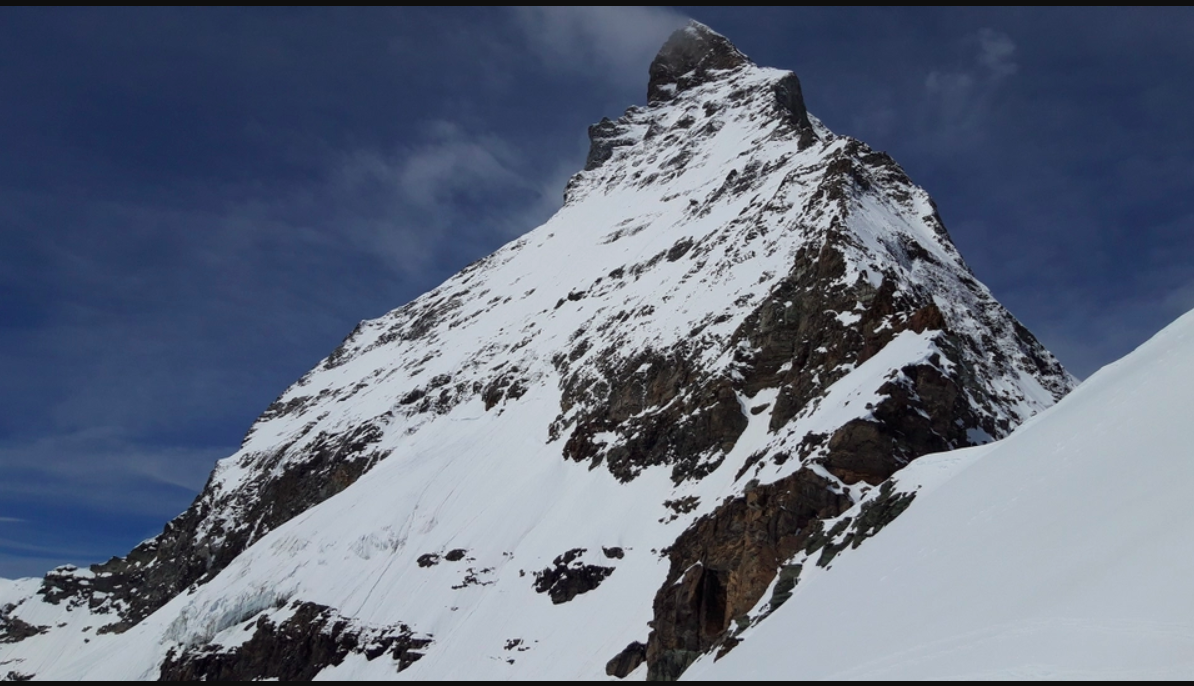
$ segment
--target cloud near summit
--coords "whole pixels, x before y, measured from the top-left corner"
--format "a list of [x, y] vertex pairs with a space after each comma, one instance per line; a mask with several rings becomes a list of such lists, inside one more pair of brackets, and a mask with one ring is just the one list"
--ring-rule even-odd
[[[600, 72], [619, 85], [643, 81], [646, 66], [670, 34], [684, 24], [687, 18], [674, 10], [652, 7], [549, 7], [545, 8], [520, 8], [513, 11], [515, 21], [546, 66], [550, 69], [588, 74]], [[595, 63], [600, 69], [592, 69]]]

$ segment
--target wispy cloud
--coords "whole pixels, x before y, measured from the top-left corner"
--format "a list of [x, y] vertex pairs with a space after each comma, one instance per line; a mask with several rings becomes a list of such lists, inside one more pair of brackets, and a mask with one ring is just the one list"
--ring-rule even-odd
[[1175, 317], [1180, 316], [1194, 309], [1194, 280], [1171, 290], [1161, 301], [1163, 311]]
[[924, 86], [930, 108], [928, 129], [939, 144], [955, 145], [965, 143], [979, 131], [988, 115], [1000, 83], [1017, 73], [1016, 44], [1010, 36], [994, 29], [984, 28], [966, 38], [965, 42], [974, 46], [975, 51], [969, 62], [954, 68], [933, 69], [925, 78]]
[[[560, 205], [563, 186], [577, 161], [539, 155], [545, 166], [530, 163], [527, 153], [498, 134], [445, 120], [428, 121], [399, 147], [384, 150], [363, 147], [325, 155], [319, 173], [290, 185], [242, 189], [220, 206], [189, 209], [142, 203], [100, 202], [89, 207], [91, 232], [45, 246], [59, 249], [73, 297], [33, 329], [21, 333], [23, 345], [49, 360], [67, 360], [53, 380], [59, 390], [47, 390], [46, 380], [27, 375], [6, 380], [14, 388], [44, 393], [47, 404], [36, 412], [38, 424], [0, 439], [0, 502], [17, 503], [38, 513], [0, 544], [14, 558], [10, 564], [0, 556], [0, 574], [25, 574], [47, 561], [21, 562], [43, 553], [61, 553], [55, 562], [90, 557], [72, 548], [79, 542], [45, 543], [46, 531], [82, 513], [163, 521], [183, 510], [202, 486], [216, 460], [233, 452], [236, 444], [212, 445], [206, 429], [219, 421], [245, 427], [273, 396], [309, 367], [352, 326], [343, 316], [378, 315], [403, 300], [379, 287], [379, 272], [422, 291], [470, 260], [537, 226]], [[268, 340], [282, 357], [304, 349], [285, 337], [326, 329], [327, 347], [299, 360], [284, 377], [270, 379], [234, 345], [212, 345], [212, 341]], [[87, 243], [118, 228], [123, 243], [110, 248]], [[129, 255], [157, 250], [152, 260], [129, 261]], [[361, 271], [373, 272], [370, 280], [354, 278]], [[5, 516], [0, 523], [17, 524], [19, 518]], [[171, 227], [165, 241], [156, 227]]]
[[[72, 298], [34, 328], [20, 333], [22, 345], [48, 361], [64, 360], [52, 391], [43, 379], [17, 373], [6, 380], [15, 395], [26, 389], [54, 399], [36, 414], [41, 425], [0, 440], [0, 501], [16, 498], [165, 516], [179, 512], [204, 482], [215, 460], [235, 450], [234, 437], [218, 439], [225, 446], [213, 446], [201, 428], [225, 419], [244, 428], [282, 388], [317, 361], [352, 325], [343, 316], [379, 315], [403, 299], [378, 287], [378, 272], [423, 291], [470, 260], [537, 226], [558, 207], [573, 160], [535, 169], [524, 152], [499, 135], [440, 120], [429, 122], [397, 149], [361, 148], [325, 155], [321, 172], [302, 182], [282, 187], [245, 189], [236, 201], [210, 208], [187, 209], [103, 201], [88, 209], [95, 236], [122, 229], [121, 244], [110, 249], [86, 243], [95, 239], [80, 231], [79, 240], [55, 240], [45, 248], [58, 250]], [[280, 355], [293, 356], [303, 349], [284, 337], [325, 330], [327, 348], [302, 354], [284, 378], [263, 375], [231, 345], [211, 346], [213, 340], [272, 340]], [[153, 260], [129, 261], [129, 254], [157, 250]], [[167, 241], [153, 228], [172, 227]], [[354, 277], [362, 271], [373, 272], [370, 281]]]
[[0, 516], [0, 523], [21, 523], [25, 521], [24, 519], [11, 517], [6, 517]]
[[979, 48], [977, 59], [978, 63], [987, 69], [988, 73], [995, 78], [1003, 78], [1015, 74], [1018, 69], [1015, 59], [1017, 47], [1014, 41], [1007, 34], [988, 28], [983, 28], [978, 32], [977, 37]]
[[[367, 149], [345, 152], [330, 171], [328, 188], [323, 189], [341, 213], [334, 221], [361, 250], [378, 251], [388, 257], [391, 267], [410, 277], [419, 277], [439, 251], [451, 247], [449, 239], [468, 233], [470, 226], [489, 235], [494, 247], [535, 225], [511, 228], [488, 217], [508, 215], [521, 204], [538, 202], [540, 191], [537, 175], [529, 171], [524, 153], [497, 134], [469, 130], [461, 124], [445, 121], [427, 122], [422, 136], [401, 149], [390, 151]], [[504, 212], [490, 212], [487, 217], [477, 217], [481, 207], [503, 206]]]
[[55, 555], [61, 558], [75, 558], [92, 556], [96, 555], [97, 551], [85, 549], [79, 549], [63, 550], [56, 547], [31, 544], [22, 541], [7, 539], [0, 536], [0, 548], [10, 553], [15, 553], [23, 555]]
[[619, 85], [638, 84], [643, 81], [647, 65], [671, 32], [683, 25], [686, 19], [682, 14], [670, 9], [654, 7], [538, 7], [514, 9], [515, 19], [530, 44], [549, 68], [565, 71], [581, 72], [591, 76], [599, 74]]
[[[181, 511], [202, 485], [216, 460], [230, 452], [224, 448], [153, 448], [110, 429], [88, 429], [71, 434], [46, 437], [26, 442], [0, 445], [0, 497], [9, 502], [26, 501], [57, 502], [66, 507], [155, 515]], [[4, 517], [0, 522], [21, 522], [18, 518]]]

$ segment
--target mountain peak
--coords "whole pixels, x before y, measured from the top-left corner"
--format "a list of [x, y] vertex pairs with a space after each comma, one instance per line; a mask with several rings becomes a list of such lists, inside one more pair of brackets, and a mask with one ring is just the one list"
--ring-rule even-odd
[[649, 68], [648, 103], [664, 102], [672, 99], [677, 93], [709, 81], [715, 76], [712, 72], [736, 69], [752, 62], [725, 37], [695, 20], [690, 20], [686, 26], [672, 33], [652, 62]]
[[756, 66], [722, 36], [694, 22], [670, 37], [651, 66], [652, 104], [593, 125], [586, 171], [571, 177], [564, 206], [551, 219], [409, 303], [359, 327], [264, 411], [237, 452], [221, 461], [192, 507], [131, 553], [89, 569], [59, 568], [44, 578], [0, 587], [0, 664], [19, 665], [18, 677], [58, 678], [387, 679], [408, 668], [412, 678], [596, 678], [600, 674], [675, 679], [704, 653], [732, 648], [740, 632], [789, 599], [801, 571], [820, 574], [836, 554], [867, 540], [908, 506], [913, 494], [893, 491], [888, 479], [919, 457], [998, 439], [1070, 390], [1074, 379], [969, 273], [929, 198], [888, 155], [833, 133], [807, 114], [795, 74]]

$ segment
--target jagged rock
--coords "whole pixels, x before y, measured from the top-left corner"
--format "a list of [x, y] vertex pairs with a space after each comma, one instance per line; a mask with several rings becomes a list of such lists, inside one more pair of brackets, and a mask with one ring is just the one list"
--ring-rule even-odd
[[631, 643], [616, 656], [606, 664], [606, 675], [621, 679], [627, 676], [646, 661], [646, 644], [637, 641]]
[[30, 637], [45, 633], [50, 627], [33, 625], [16, 617], [10, 616], [14, 606], [10, 604], [0, 608], [0, 643], [15, 643]]
[[915, 497], [915, 492], [896, 492], [891, 482], [887, 481], [882, 484], [877, 495], [867, 500], [856, 517], [843, 519], [824, 535], [815, 535], [809, 541], [804, 551], [810, 555], [820, 550], [816, 565], [825, 568], [837, 554], [848, 547], [857, 548], [863, 541], [877, 533], [910, 506]]
[[803, 567], [799, 564], [794, 565], [785, 565], [780, 568], [778, 576], [769, 604], [769, 611], [774, 611], [791, 597], [793, 591], [798, 582]]
[[726, 38], [698, 22], [690, 21], [687, 26], [674, 32], [665, 43], [649, 67], [648, 102], [653, 103], [670, 101], [679, 94], [697, 85], [705, 83], [713, 76], [712, 72], [735, 69], [749, 63], [748, 59]]
[[823, 519], [837, 517], [854, 503], [846, 496], [835, 492], [830, 481], [805, 468], [782, 480], [757, 487], [745, 495], [730, 500], [685, 531], [669, 549], [669, 575], [655, 597], [653, 629], [647, 642], [648, 678], [669, 680], [678, 677], [695, 659], [718, 644], [734, 618], [751, 611], [771, 583], [779, 566], [801, 549]]
[[534, 590], [539, 593], [547, 593], [554, 604], [561, 604], [570, 601], [579, 595], [596, 589], [604, 579], [615, 571], [613, 567], [585, 564], [579, 560], [587, 549], [577, 548], [565, 552], [555, 558], [552, 566], [535, 573]]
[[432, 643], [429, 637], [418, 637], [405, 624], [388, 627], [362, 627], [328, 607], [310, 603], [299, 603], [289, 617], [278, 624], [263, 616], [256, 621], [253, 636], [242, 644], [231, 648], [215, 645], [170, 650], [160, 670], [159, 681], [230, 680], [242, 681], [268, 679], [284, 681], [310, 680], [325, 667], [339, 665], [350, 654], [357, 653], [373, 660], [387, 653], [396, 663], [396, 671], [402, 671], [423, 656], [422, 651]]
[[599, 167], [612, 156], [615, 147], [630, 145], [634, 142], [631, 138], [624, 137], [624, 132], [616, 126], [614, 122], [604, 117], [600, 122], [589, 127], [588, 132], [590, 140], [590, 150], [587, 156], [584, 171], [590, 171]]

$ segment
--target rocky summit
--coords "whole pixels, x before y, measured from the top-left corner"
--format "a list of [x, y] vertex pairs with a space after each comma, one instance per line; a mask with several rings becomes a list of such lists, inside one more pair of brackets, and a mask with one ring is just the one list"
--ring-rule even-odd
[[109, 562], [0, 585], [0, 665], [9, 678], [295, 679], [679, 677], [700, 656], [726, 654], [791, 596], [803, 569], [825, 568], [905, 512], [917, 491], [888, 479], [922, 455], [991, 442], [1067, 394], [1075, 381], [967, 269], [931, 200], [889, 155], [829, 130], [808, 112], [795, 74], [757, 66], [722, 36], [694, 22], [670, 37], [649, 68], [648, 103], [592, 126], [585, 168], [567, 183], [564, 206], [551, 219], [412, 302], [355, 328], [341, 344], [265, 409], [236, 453], [220, 461], [196, 501], [157, 536]]

